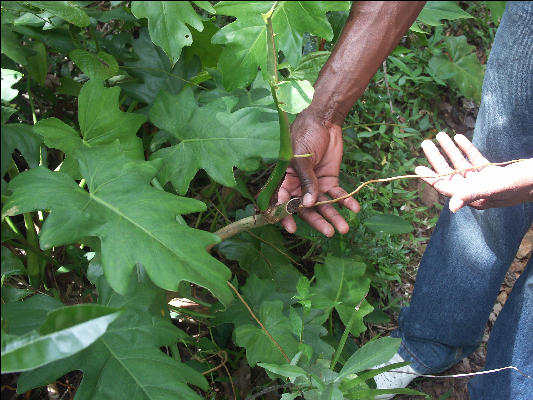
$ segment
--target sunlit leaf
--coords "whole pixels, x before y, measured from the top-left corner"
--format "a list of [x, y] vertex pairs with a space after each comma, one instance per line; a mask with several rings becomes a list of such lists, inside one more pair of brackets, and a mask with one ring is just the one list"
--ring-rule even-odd
[[[258, 66], [266, 72], [266, 26], [261, 14], [270, 10], [274, 2], [263, 2], [247, 3], [236, 1], [226, 1], [217, 3], [215, 7], [217, 14], [235, 16], [237, 20], [223, 27], [213, 38], [213, 43], [226, 45], [219, 62], [219, 67], [223, 72], [224, 86], [229, 90], [238, 87], [246, 86], [255, 78]], [[328, 11], [340, 11], [347, 10], [350, 6], [350, 2], [338, 1], [327, 2], [287, 2], [279, 3], [272, 16], [272, 23], [275, 36], [276, 49], [281, 50], [291, 65], [296, 65], [302, 54], [303, 34], [307, 32], [330, 41], [333, 36], [333, 31], [329, 22], [325, 16]]]
[[158, 286], [170, 290], [177, 290], [180, 281], [186, 280], [207, 288], [224, 303], [230, 303], [233, 297], [225, 282], [229, 279], [230, 273], [225, 266], [210, 256], [205, 249], [208, 245], [217, 241], [217, 237], [207, 232], [192, 229], [176, 222], [176, 215], [205, 210], [205, 205], [197, 200], [179, 197], [152, 187], [148, 184], [157, 172], [157, 167], [152, 163], [128, 159], [117, 145], [78, 150], [74, 155], [79, 161], [81, 176], [87, 180], [88, 191], [83, 190], [68, 176], [59, 172], [53, 172], [42, 167], [33, 169], [18, 176], [10, 182], [9, 188], [13, 193], [5, 204], [2, 215], [14, 215], [25, 212], [48, 209], [52, 211], [46, 220], [40, 233], [40, 244], [43, 249], [75, 242], [86, 236], [100, 237], [102, 250], [102, 262], [107, 280], [116, 291], [124, 293], [130, 274], [136, 263], [143, 264], [149, 276]]
[[252, 107], [231, 112], [237, 101], [234, 97], [223, 97], [202, 107], [198, 107], [191, 88], [186, 88], [179, 94], [174, 96], [164, 91], [160, 93], [150, 112], [150, 119], [156, 126], [171, 133], [180, 140], [179, 144], [155, 152], [152, 158], [163, 158], [163, 167], [158, 176], [164, 183], [171, 181], [180, 195], [186, 192], [193, 177], [202, 168], [216, 181], [226, 186], [235, 187], [236, 183], [233, 172], [234, 167], [246, 170], [256, 169], [261, 158], [271, 158], [277, 155], [279, 144], [279, 127], [277, 114], [274, 110]]

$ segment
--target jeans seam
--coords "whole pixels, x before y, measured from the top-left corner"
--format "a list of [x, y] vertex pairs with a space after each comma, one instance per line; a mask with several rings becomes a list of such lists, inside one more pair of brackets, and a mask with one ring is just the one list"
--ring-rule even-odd
[[404, 340], [402, 340], [401, 347], [402, 348], [408, 353], [410, 357], [412, 357], [415, 361], [426, 369], [426, 371], [416, 371], [426, 373], [431, 371], [431, 368], [422, 361], [407, 347]]

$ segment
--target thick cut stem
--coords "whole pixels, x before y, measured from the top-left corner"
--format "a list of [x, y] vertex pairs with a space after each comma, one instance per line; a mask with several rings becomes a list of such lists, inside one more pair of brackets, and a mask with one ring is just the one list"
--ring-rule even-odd
[[277, 52], [275, 47], [274, 34], [272, 24], [272, 16], [277, 6], [277, 1], [268, 13], [262, 15], [267, 27], [267, 73], [272, 95], [277, 109], [280, 128], [280, 148], [278, 157], [278, 161], [274, 170], [268, 179], [265, 185], [260, 192], [257, 199], [258, 208], [262, 211], [266, 211], [271, 206], [273, 197], [275, 196], [284, 176], [289, 163], [292, 158], [292, 147], [290, 135], [290, 128], [287, 113], [280, 108], [276, 93], [276, 88], [278, 83], [277, 62]]
[[[297, 198], [293, 198], [287, 203], [271, 207], [266, 212], [248, 217], [235, 222], [215, 232], [223, 241], [243, 231], [270, 224], [274, 224], [280, 221], [284, 217], [297, 212], [299, 208], [302, 208], [301, 201]], [[396, 180], [414, 178], [434, 178], [443, 177], [471, 170], [480, 169], [489, 166], [502, 166], [527, 160], [523, 159], [517, 159], [509, 161], [497, 163], [488, 163], [483, 165], [475, 166], [459, 170], [455, 170], [447, 173], [429, 176], [421, 176], [416, 174], [399, 176], [394, 177], [370, 180], [362, 183], [355, 190], [348, 194], [334, 199], [315, 203], [314, 206], [335, 203], [352, 196], [357, 193], [366, 186], [373, 183], [388, 182]], [[209, 250], [214, 246], [211, 246], [207, 248]]]
[[[241, 219], [226, 226], [215, 232], [216, 235], [220, 237], [221, 241], [223, 241], [238, 234], [239, 233], [262, 226], [277, 223], [283, 218], [294, 213], [297, 209], [300, 203], [300, 199], [293, 199], [287, 203], [281, 204], [270, 208], [265, 213], [257, 214]], [[210, 245], [207, 249], [208, 251], [215, 245]]]

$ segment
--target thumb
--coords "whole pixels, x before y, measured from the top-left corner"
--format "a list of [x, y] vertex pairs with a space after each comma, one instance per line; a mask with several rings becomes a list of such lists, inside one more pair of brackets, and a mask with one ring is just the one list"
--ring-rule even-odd
[[449, 209], [454, 213], [464, 206], [469, 204], [483, 197], [482, 193], [475, 191], [460, 190], [454, 194], [451, 198], [449, 202]]
[[298, 176], [300, 180], [302, 195], [302, 202], [305, 207], [309, 207], [313, 205], [317, 200], [318, 196], [318, 181], [310, 158], [296, 158], [292, 160], [292, 166]]

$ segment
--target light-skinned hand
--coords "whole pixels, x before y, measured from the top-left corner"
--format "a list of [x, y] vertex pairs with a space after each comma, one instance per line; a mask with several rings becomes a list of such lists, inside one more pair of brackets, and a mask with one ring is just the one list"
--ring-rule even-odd
[[[454, 142], [446, 133], [442, 132], [436, 136], [442, 151], [431, 141], [427, 140], [422, 143], [423, 150], [433, 170], [427, 167], [420, 166], [415, 169], [415, 173], [426, 178], [421, 178], [442, 194], [451, 198], [449, 202], [449, 209], [454, 212], [467, 205], [477, 209], [483, 209], [510, 206], [533, 200], [533, 158], [503, 166], [488, 166], [446, 176], [433, 178], [431, 176], [448, 173], [454, 170], [461, 170], [475, 166], [480, 166], [490, 163], [471, 142], [463, 135], [459, 134], [454, 137]], [[447, 156], [452, 165], [451, 167], [443, 154]]]

